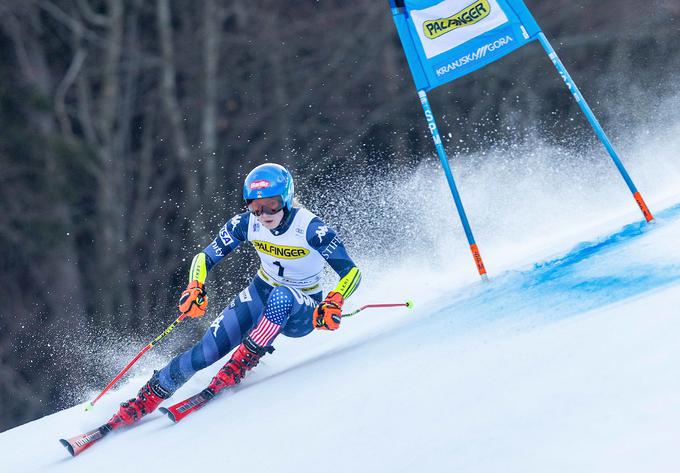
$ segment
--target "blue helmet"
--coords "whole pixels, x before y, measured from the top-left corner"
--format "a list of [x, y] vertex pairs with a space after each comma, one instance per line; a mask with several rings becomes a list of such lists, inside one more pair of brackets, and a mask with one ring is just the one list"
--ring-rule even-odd
[[292, 176], [286, 168], [278, 164], [272, 163], [267, 163], [255, 167], [246, 177], [244, 182], [243, 193], [244, 200], [248, 201], [263, 198], [281, 196], [283, 207], [288, 211], [292, 210], [293, 205], [294, 185]]

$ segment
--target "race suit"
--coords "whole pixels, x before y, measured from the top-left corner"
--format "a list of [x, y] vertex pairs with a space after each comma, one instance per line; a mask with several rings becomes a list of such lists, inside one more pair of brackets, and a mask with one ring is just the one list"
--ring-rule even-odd
[[251, 242], [260, 258], [261, 266], [249, 286], [242, 290], [212, 323], [200, 341], [195, 345], [176, 357], [158, 373], [160, 385], [172, 393], [198, 371], [207, 367], [226, 355], [247, 337], [259, 347], [270, 347], [278, 334], [290, 337], [303, 337], [313, 330], [312, 313], [322, 299], [321, 281], [324, 264], [328, 264], [341, 278], [335, 290], [346, 299], [355, 291], [361, 280], [361, 274], [334, 230], [306, 208], [293, 208], [275, 230], [265, 229], [249, 211], [236, 215], [223, 226], [214, 240], [200, 253], [194, 257], [190, 271], [189, 281], [197, 280], [203, 283], [209, 271], [226, 256], [247, 240]]

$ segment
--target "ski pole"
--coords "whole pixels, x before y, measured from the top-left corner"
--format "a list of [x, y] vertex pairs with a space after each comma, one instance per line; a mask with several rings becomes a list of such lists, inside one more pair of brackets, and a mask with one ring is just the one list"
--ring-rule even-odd
[[140, 357], [166, 336], [186, 317], [186, 314], [181, 314], [171, 325], [167, 327], [163, 333], [162, 333], [146, 346], [126, 365], [95, 399], [86, 405], [85, 410], [88, 411], [92, 409], [97, 401], [119, 380]]
[[353, 316], [366, 309], [371, 308], [377, 308], [400, 307], [405, 307], [410, 309], [413, 307], [413, 303], [410, 299], [404, 303], [379, 304], [371, 304], [365, 305], [354, 311], [342, 315], [342, 317], [349, 317]]

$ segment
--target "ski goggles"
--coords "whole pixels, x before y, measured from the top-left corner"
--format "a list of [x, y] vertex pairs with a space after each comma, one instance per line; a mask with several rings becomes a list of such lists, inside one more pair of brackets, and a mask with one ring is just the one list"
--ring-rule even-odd
[[257, 199], [247, 202], [247, 207], [250, 212], [256, 216], [260, 216], [263, 214], [269, 215], [273, 215], [277, 213], [283, 209], [283, 205], [281, 197], [275, 197], [265, 198], [261, 199]]

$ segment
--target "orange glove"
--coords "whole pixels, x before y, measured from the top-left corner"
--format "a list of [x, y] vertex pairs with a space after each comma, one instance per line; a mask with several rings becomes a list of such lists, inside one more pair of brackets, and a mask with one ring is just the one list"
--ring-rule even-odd
[[185, 314], [192, 318], [202, 317], [205, 313], [208, 302], [208, 298], [203, 283], [193, 280], [182, 293], [179, 302], [179, 311], [183, 314]]
[[316, 329], [325, 330], [334, 330], [338, 329], [341, 321], [341, 309], [344, 302], [344, 299], [340, 293], [336, 292], [331, 292], [326, 296], [325, 300], [316, 307], [313, 314], [313, 324]]

